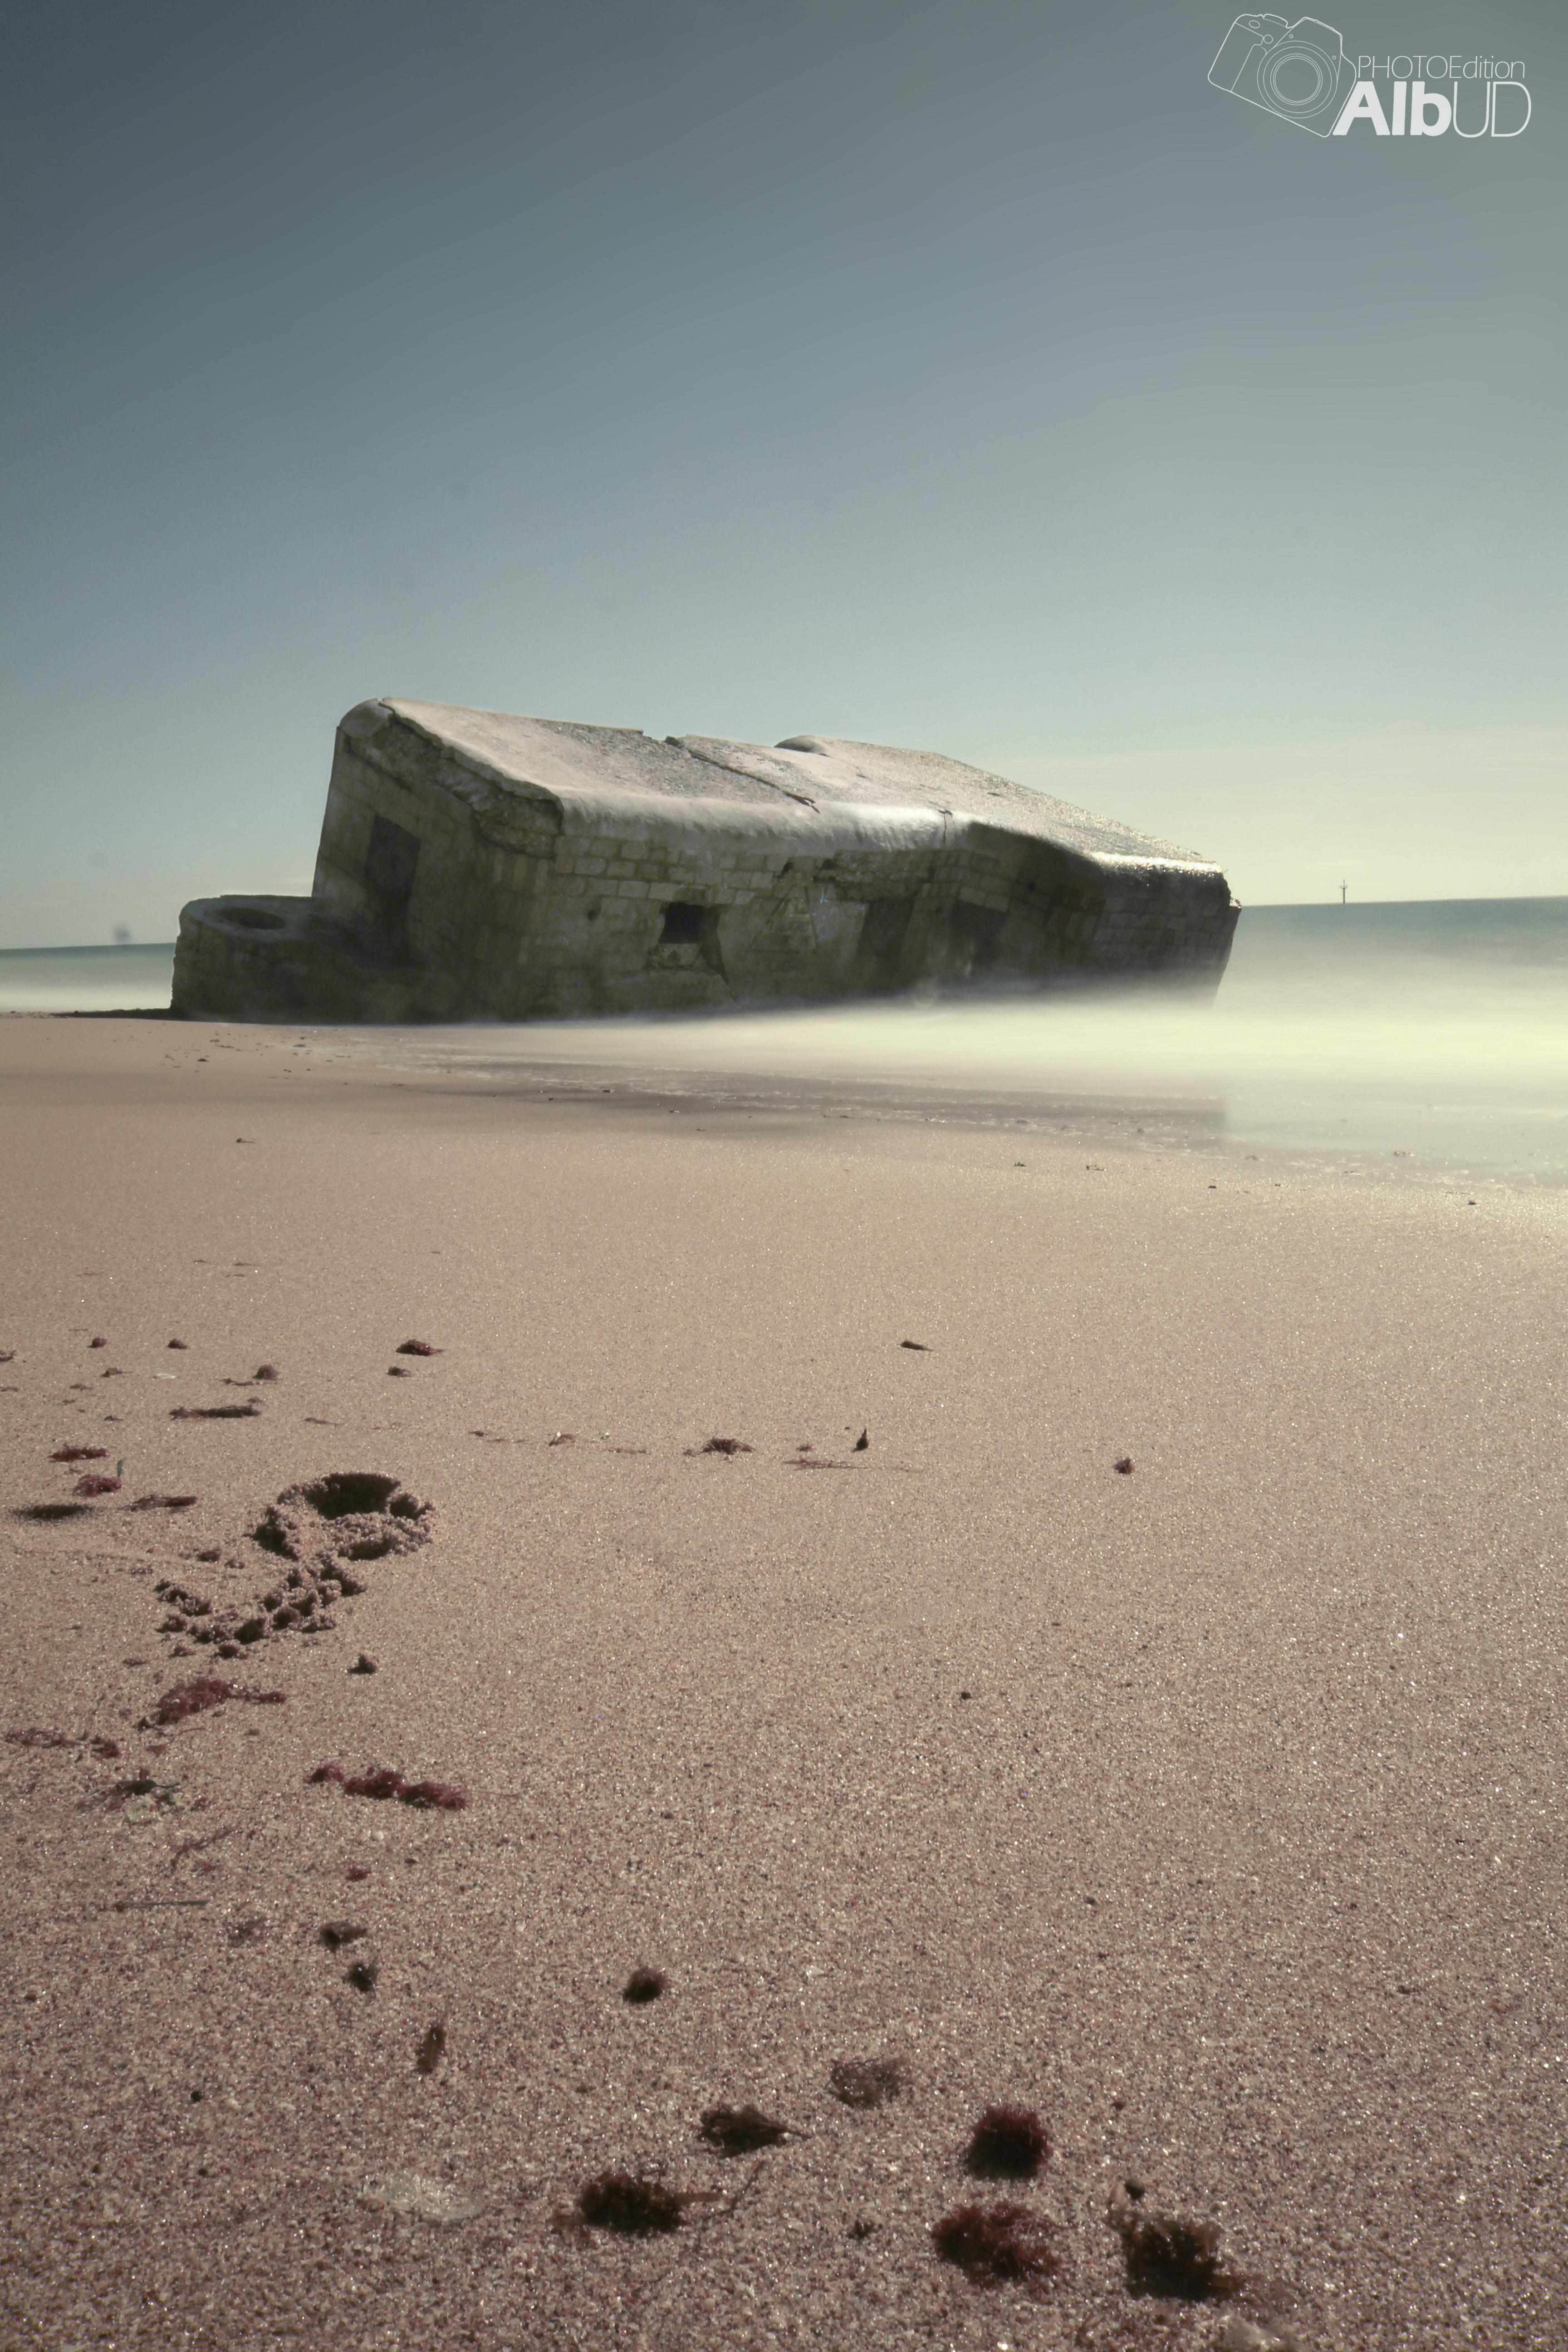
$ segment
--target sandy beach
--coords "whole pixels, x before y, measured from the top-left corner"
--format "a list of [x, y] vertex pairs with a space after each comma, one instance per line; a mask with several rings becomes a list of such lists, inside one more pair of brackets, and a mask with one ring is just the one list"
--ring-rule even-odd
[[[1552, 2352], [1568, 2330], [1563, 2213], [1564, 1373], [1568, 1197], [982, 1126], [789, 1109], [397, 1067], [362, 1037], [142, 1019], [0, 1020], [0, 1447], [3, 1451], [6, 2156], [0, 2339], [8, 2347], [1309, 2347], [1314, 2352]], [[957, 2209], [1012, 2205], [1013, 2278], [972, 2277], [932, 2234]], [[1049, 2147], [1032, 2174], [965, 2169], [974, 2124], [997, 2104], [1037, 2115]], [[624, 2175], [666, 2227], [628, 2234]]]

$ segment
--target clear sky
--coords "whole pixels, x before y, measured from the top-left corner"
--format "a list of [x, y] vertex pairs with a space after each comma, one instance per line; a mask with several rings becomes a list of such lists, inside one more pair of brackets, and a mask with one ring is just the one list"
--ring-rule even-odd
[[0, 155], [6, 243], [0, 946], [172, 937], [183, 899], [225, 889], [308, 891], [336, 717], [374, 692], [764, 741], [801, 730], [929, 747], [1034, 782], [1215, 856], [1247, 900], [1568, 893], [1568, 666], [1563, 613], [1567, 11], [1555, 0], [1320, 0], [1352, 52], [1444, 51], [1522, 62], [1534, 117], [1519, 139], [1316, 137], [1207, 83], [1234, 8], [1218, 0], [52, 0], [8, 14]]

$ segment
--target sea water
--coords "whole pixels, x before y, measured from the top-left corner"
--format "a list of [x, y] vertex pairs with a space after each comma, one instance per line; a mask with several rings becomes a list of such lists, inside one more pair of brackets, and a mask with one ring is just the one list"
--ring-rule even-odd
[[[489, 1024], [377, 1034], [377, 1047], [416, 1069], [463, 1070], [489, 1083], [532, 1071], [574, 1089], [606, 1086], [675, 1104], [720, 1099], [1022, 1125], [1145, 1148], [1223, 1147], [1489, 1181], [1568, 1184], [1568, 898], [1247, 908], [1241, 917], [1226, 977], [1212, 1003], [1152, 990], [914, 997], [696, 1017]], [[49, 1013], [168, 1008], [173, 946], [0, 952], [0, 1011]]]
[[167, 1009], [170, 1003], [174, 945], [168, 944], [59, 948], [0, 951], [0, 1013], [99, 1013]]
[[1206, 1001], [1159, 989], [939, 995], [689, 1018], [582, 1021], [429, 1031], [406, 1039], [410, 1066], [459, 1069], [498, 1082], [529, 1069], [576, 1089], [609, 1084], [679, 1106], [717, 1100], [998, 1124], [1145, 1149], [1227, 1149], [1471, 1181], [1568, 1184], [1568, 898], [1246, 909], [1218, 995]]

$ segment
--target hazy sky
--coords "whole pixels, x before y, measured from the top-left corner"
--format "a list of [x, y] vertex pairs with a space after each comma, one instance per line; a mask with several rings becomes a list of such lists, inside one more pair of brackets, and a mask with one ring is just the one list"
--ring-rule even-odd
[[1233, 6], [1194, 0], [56, 0], [9, 15], [0, 142], [5, 236], [2, 946], [173, 936], [181, 901], [221, 889], [308, 890], [336, 717], [374, 692], [767, 741], [801, 730], [936, 748], [1055, 790], [1215, 856], [1243, 899], [1568, 892], [1568, 686], [1563, 586], [1568, 16], [1560, 0], [1321, 0], [1350, 52], [1489, 54], [1524, 63], [1534, 120], [1518, 140], [1319, 138], [1207, 84]]

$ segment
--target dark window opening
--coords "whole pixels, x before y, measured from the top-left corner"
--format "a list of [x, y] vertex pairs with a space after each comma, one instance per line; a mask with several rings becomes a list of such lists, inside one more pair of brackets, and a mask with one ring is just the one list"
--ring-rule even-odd
[[867, 905], [858, 948], [854, 979], [857, 986], [868, 990], [889, 989], [898, 986], [903, 951], [913, 911], [913, 899], [879, 899]]
[[676, 901], [666, 908], [658, 945], [694, 945], [702, 943], [704, 936], [704, 920], [707, 910], [700, 905]]
[[1005, 919], [1002, 910], [979, 907], [961, 900], [951, 908], [950, 926], [953, 963], [958, 976], [966, 977], [990, 969], [996, 961], [1001, 950]]
[[388, 912], [405, 908], [411, 894], [420, 845], [418, 838], [400, 826], [378, 815], [374, 818], [364, 868], [364, 879]]

